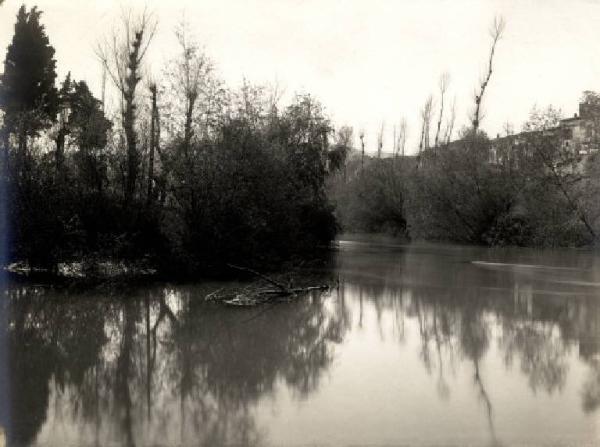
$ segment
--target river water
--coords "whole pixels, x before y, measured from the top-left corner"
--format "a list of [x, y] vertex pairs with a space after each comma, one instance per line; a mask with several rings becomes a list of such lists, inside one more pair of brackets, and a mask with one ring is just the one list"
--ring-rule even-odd
[[339, 283], [339, 288], [286, 302], [244, 310], [204, 302], [203, 298], [223, 284], [176, 285], [160, 284], [124, 290], [106, 287], [89, 291], [65, 291], [41, 285], [12, 285], [5, 294], [3, 342], [5, 387], [0, 409], [5, 432], [14, 445], [63, 446], [190, 446], [431, 446], [464, 445], [543, 446], [600, 445], [600, 256], [584, 251], [546, 251], [430, 245], [402, 245], [390, 239], [343, 238], [331, 263], [310, 273]]

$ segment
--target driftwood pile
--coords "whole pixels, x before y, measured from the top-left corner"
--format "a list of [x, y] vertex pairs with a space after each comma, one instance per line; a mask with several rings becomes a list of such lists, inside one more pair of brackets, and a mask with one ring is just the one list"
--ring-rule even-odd
[[205, 297], [205, 301], [219, 301], [228, 306], [245, 307], [255, 306], [280, 299], [290, 299], [314, 291], [322, 291], [331, 289], [329, 285], [322, 285], [303, 287], [293, 287], [291, 280], [287, 286], [282, 282], [269, 277], [249, 268], [228, 264], [230, 268], [250, 274], [269, 284], [269, 287], [260, 286], [260, 282], [250, 284], [243, 288], [234, 290], [222, 288], [211, 293]]

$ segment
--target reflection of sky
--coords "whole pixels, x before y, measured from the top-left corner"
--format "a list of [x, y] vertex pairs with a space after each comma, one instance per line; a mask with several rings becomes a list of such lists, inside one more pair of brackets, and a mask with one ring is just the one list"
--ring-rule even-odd
[[[156, 359], [151, 376], [151, 416], [148, 421], [147, 391], [145, 298], [134, 298], [130, 305], [111, 301], [105, 322], [106, 339], [97, 367], [86, 372], [87, 398], [98, 392], [97, 416], [82, 416], [82, 391], [67, 381], [64, 387], [51, 378], [48, 411], [36, 438], [39, 445], [122, 443], [125, 420], [129, 423], [135, 445], [192, 443], [203, 445], [392, 445], [591, 444], [599, 439], [600, 369], [600, 304], [596, 298], [598, 269], [596, 258], [582, 252], [540, 252], [451, 247], [368, 247], [341, 251], [336, 264], [342, 286], [320, 299], [315, 297], [250, 311], [201, 305], [199, 299], [217, 286], [195, 287], [181, 286], [152, 290], [148, 326], [157, 328]], [[115, 380], [123, 363], [125, 322], [132, 321], [127, 385], [131, 399], [128, 420], [122, 394]], [[483, 268], [471, 263], [472, 259], [499, 264]], [[531, 268], [517, 264], [560, 267], [567, 269]], [[184, 385], [185, 370], [192, 373], [189, 385]], [[177, 318], [176, 322], [164, 313], [165, 305]], [[189, 390], [182, 399], [182, 386]]]

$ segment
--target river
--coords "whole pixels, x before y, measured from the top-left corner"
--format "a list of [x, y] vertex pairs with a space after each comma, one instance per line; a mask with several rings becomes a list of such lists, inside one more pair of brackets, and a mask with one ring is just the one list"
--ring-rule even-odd
[[600, 445], [600, 257], [588, 251], [562, 250], [492, 249], [446, 245], [405, 245], [386, 238], [349, 237], [341, 239], [333, 260], [316, 272], [339, 283], [339, 287], [286, 302], [241, 310], [203, 301], [204, 297], [224, 284], [206, 283], [193, 285], [153, 284], [125, 290], [108, 286], [85, 291], [67, 290], [32, 284], [13, 284], [5, 293], [3, 344], [5, 385], [0, 415], [6, 432], [15, 445], [58, 446], [357, 446], [538, 445], [543, 446]]

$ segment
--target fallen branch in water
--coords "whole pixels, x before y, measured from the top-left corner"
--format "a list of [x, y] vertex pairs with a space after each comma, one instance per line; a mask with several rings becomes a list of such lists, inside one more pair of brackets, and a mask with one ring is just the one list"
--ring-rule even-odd
[[226, 264], [230, 268], [250, 273], [274, 285], [280, 289], [285, 292], [289, 292], [289, 290], [286, 286], [281, 283], [270, 278], [254, 270], [244, 267], [238, 266], [231, 264]]
[[259, 293], [269, 295], [269, 294], [274, 295], [289, 295], [294, 294], [303, 293], [315, 290], [326, 290], [331, 287], [328, 285], [321, 285], [317, 286], [312, 286], [301, 288], [295, 288], [289, 289], [285, 292], [278, 290], [268, 289], [260, 291]]
[[205, 296], [204, 300], [207, 301], [211, 301], [217, 299], [218, 299], [218, 294], [224, 290], [224, 287], [222, 287], [212, 292]]
[[240, 289], [229, 289], [221, 288], [214, 291], [205, 296], [205, 301], [218, 301], [230, 306], [240, 306], [245, 307], [254, 306], [274, 301], [279, 298], [290, 297], [294, 297], [314, 291], [325, 291], [330, 289], [330, 285], [325, 284], [321, 285], [302, 287], [291, 287], [292, 281], [287, 288], [283, 283], [249, 268], [230, 264], [227, 264], [230, 268], [249, 273], [259, 278], [276, 287], [276, 288], [268, 288], [260, 287], [256, 282]]

